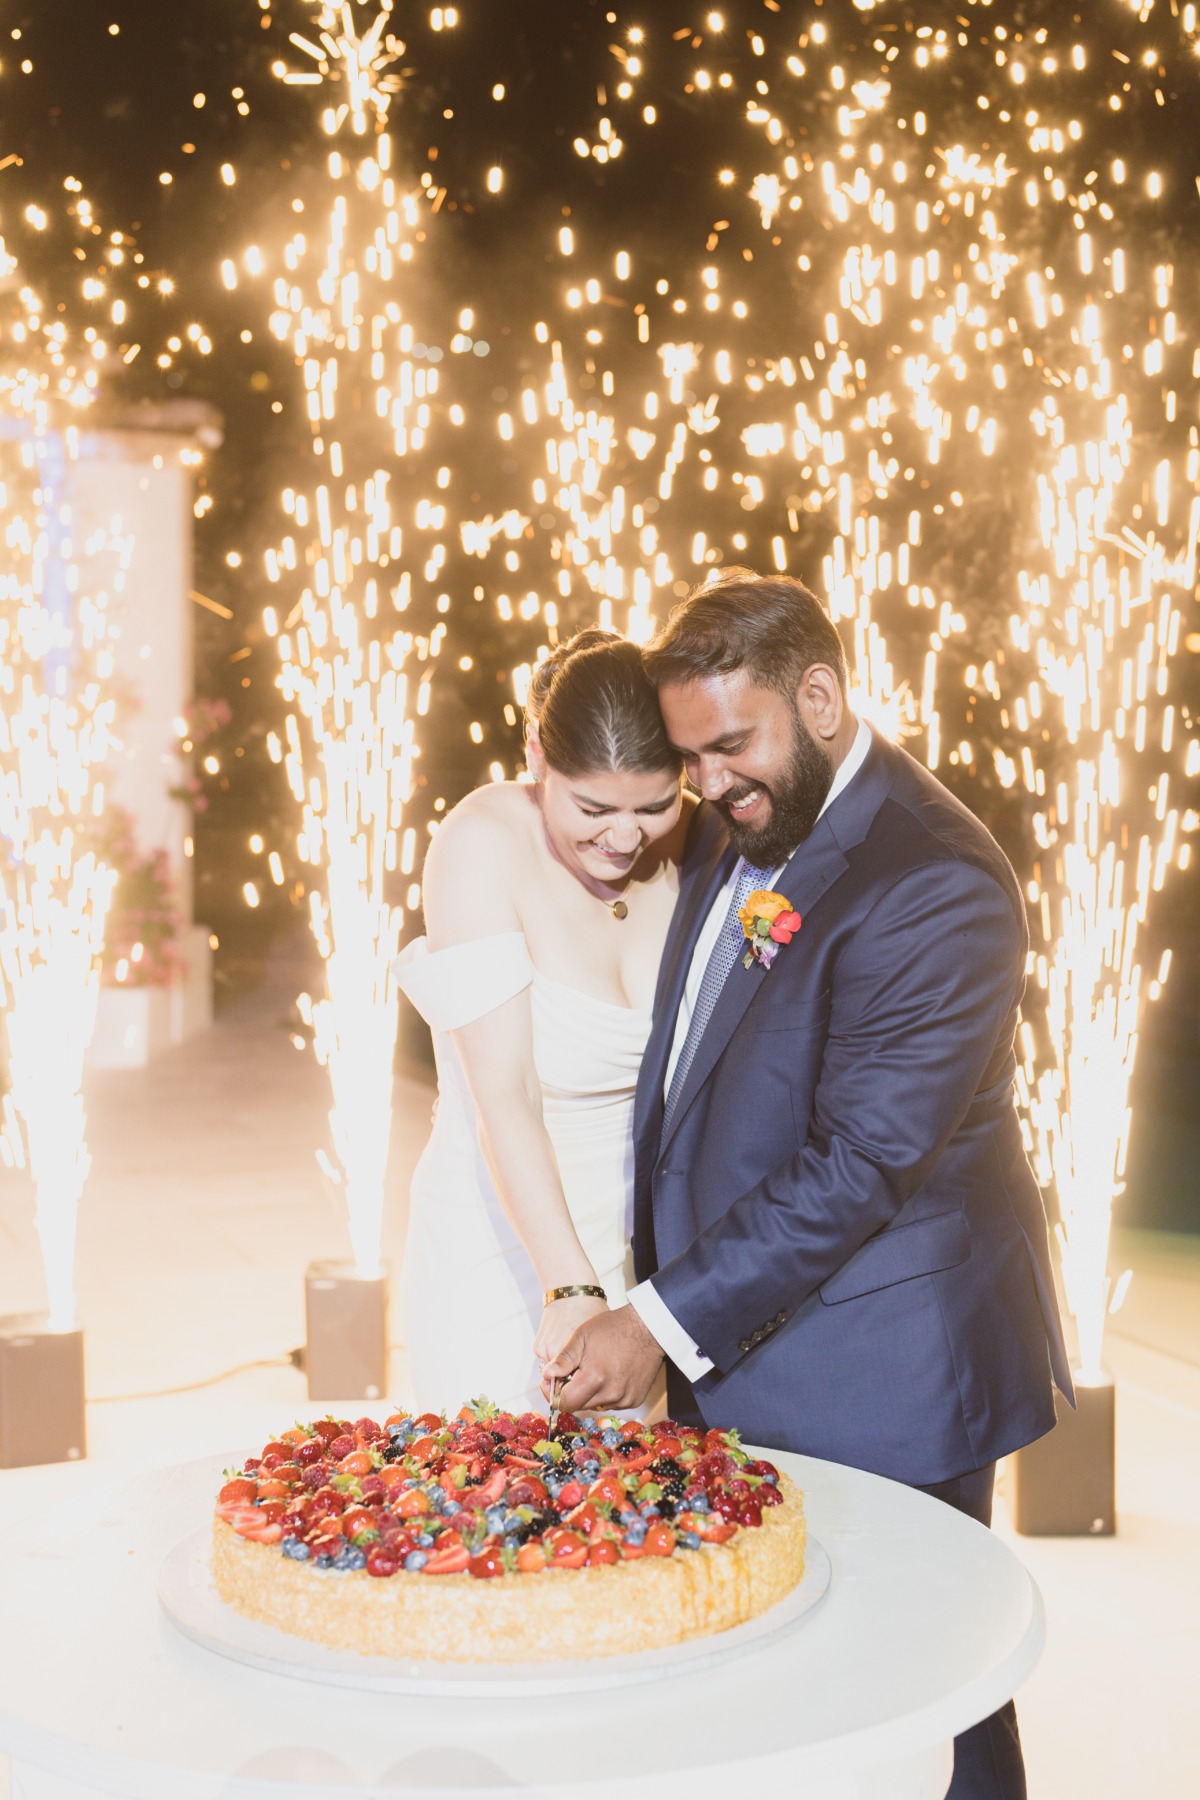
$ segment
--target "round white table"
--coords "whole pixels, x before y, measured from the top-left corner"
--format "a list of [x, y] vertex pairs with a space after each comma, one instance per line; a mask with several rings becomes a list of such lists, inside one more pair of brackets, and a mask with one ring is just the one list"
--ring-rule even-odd
[[35, 1538], [0, 1551], [0, 1746], [12, 1759], [14, 1800], [76, 1800], [102, 1795], [141, 1800], [483, 1800], [491, 1796], [622, 1796], [622, 1800], [726, 1800], [730, 1791], [804, 1794], [806, 1800], [942, 1800], [950, 1778], [952, 1737], [1011, 1697], [1038, 1660], [1045, 1632], [1036, 1584], [1007, 1547], [981, 1526], [913, 1490], [839, 1465], [770, 1452], [804, 1489], [810, 1528], [832, 1558], [832, 1586], [823, 1601], [789, 1633], [720, 1665], [620, 1689], [534, 1698], [412, 1697], [327, 1687], [247, 1668], [185, 1640], [159, 1607], [155, 1581], [163, 1556], [207, 1518], [221, 1465], [210, 1460], [140, 1478], [50, 1513]]

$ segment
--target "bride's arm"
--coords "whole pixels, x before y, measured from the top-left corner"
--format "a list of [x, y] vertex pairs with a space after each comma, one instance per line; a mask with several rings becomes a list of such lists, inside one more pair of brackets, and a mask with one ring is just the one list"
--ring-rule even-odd
[[[475, 1103], [483, 1152], [503, 1207], [526, 1249], [543, 1290], [559, 1286], [596, 1284], [597, 1276], [575, 1230], [565, 1200], [554, 1150], [543, 1118], [541, 1090], [534, 1059], [531, 999], [529, 987], [451, 1034]], [[521, 927], [509, 880], [516, 857], [512, 832], [482, 794], [461, 805], [434, 836], [425, 865], [423, 895], [428, 941], [433, 952]], [[541, 1357], [552, 1356], [587, 1318], [604, 1309], [604, 1302], [578, 1298], [555, 1303], [547, 1309], [534, 1346]]]

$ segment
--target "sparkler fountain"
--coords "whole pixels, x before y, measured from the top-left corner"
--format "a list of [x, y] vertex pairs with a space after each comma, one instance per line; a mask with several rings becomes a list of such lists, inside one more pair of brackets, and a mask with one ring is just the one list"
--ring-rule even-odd
[[[391, 891], [413, 864], [415, 834], [402, 828], [415, 751], [409, 662], [429, 663], [442, 646], [444, 622], [422, 638], [399, 624], [415, 589], [391, 492], [431, 455], [431, 401], [439, 386], [438, 369], [417, 366], [413, 327], [400, 306], [405, 266], [413, 256], [418, 201], [398, 191], [385, 124], [396, 82], [389, 71], [405, 48], [392, 34], [387, 0], [364, 21], [356, 8], [313, 0], [316, 41], [297, 33], [292, 40], [310, 59], [306, 70], [277, 70], [286, 81], [330, 84], [332, 97], [320, 121], [331, 145], [326, 166], [331, 204], [326, 229], [297, 232], [285, 250], [286, 271], [275, 282], [272, 328], [294, 351], [303, 373], [318, 481], [311, 495], [290, 489], [283, 500], [296, 529], [268, 559], [268, 573], [282, 584], [303, 564], [305, 585], [279, 631], [282, 691], [289, 705], [285, 745], [275, 745], [302, 813], [300, 861], [324, 879], [310, 888], [311, 925], [326, 969], [326, 994], [300, 1003], [332, 1088], [331, 1132], [338, 1167], [322, 1156], [326, 1174], [345, 1190], [354, 1266], [314, 1264], [307, 1277], [309, 1392], [315, 1397], [381, 1394], [387, 1382], [386, 1284], [381, 1245], [398, 1001], [389, 969], [398, 951], [403, 914]], [[445, 553], [435, 544], [415, 580], [434, 588]]]
[[[110, 750], [115, 705], [104, 684], [111, 671], [104, 592], [79, 593], [73, 580], [72, 519], [62, 491], [62, 472], [77, 443], [77, 428], [57, 417], [59, 382], [20, 324], [4, 345], [0, 376], [0, 510], [4, 523], [5, 568], [0, 575], [0, 1006], [5, 1014], [9, 1084], [0, 1113], [0, 1159], [31, 1174], [47, 1296], [47, 1316], [13, 1317], [0, 1322], [0, 1466], [62, 1460], [85, 1453], [83, 1351], [74, 1291], [76, 1218], [89, 1167], [82, 1094], [83, 1064], [95, 1021], [105, 917], [115, 879], [88, 842], [105, 800], [101, 771]], [[106, 546], [88, 545], [92, 557], [105, 547], [112, 553], [116, 586], [128, 547], [114, 531]], [[0, 266], [13, 266], [0, 240]]]
[[[1171, 697], [1172, 660], [1183, 626], [1179, 603], [1195, 591], [1200, 501], [1193, 497], [1174, 518], [1161, 463], [1152, 525], [1145, 539], [1113, 528], [1128, 479], [1129, 445], [1124, 406], [1108, 404], [1110, 435], [1062, 451], [1051, 479], [1043, 478], [1042, 539], [1051, 567], [1026, 582], [1027, 616], [1014, 622], [1014, 639], [1032, 644], [1038, 669], [1025, 706], [1057, 708], [1059, 730], [1025, 762], [1025, 785], [1045, 802], [1032, 821], [1043, 855], [1029, 893], [1047, 945], [1034, 966], [1046, 1003], [1040, 1031], [1024, 1025], [1021, 1079], [1029, 1139], [1040, 1180], [1056, 1189], [1061, 1215], [1058, 1231], [1066, 1298], [1078, 1332], [1077, 1409], [1050, 1438], [1023, 1451], [1015, 1461], [1014, 1512], [1019, 1529], [1035, 1531], [1109, 1533], [1115, 1529], [1115, 1391], [1103, 1365], [1104, 1323], [1123, 1301], [1131, 1271], [1113, 1282], [1108, 1272], [1111, 1207], [1123, 1190], [1130, 1121], [1129, 1095], [1143, 994], [1137, 937], [1173, 863], [1190, 860], [1179, 836], [1196, 821], [1170, 804], [1178, 707]], [[1156, 998], [1171, 961], [1167, 951], [1148, 990]], [[1194, 739], [1181, 760], [1195, 769]]]

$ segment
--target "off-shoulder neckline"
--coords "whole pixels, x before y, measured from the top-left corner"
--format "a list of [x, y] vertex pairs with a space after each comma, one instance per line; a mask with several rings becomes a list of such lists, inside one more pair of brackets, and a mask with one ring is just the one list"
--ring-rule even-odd
[[524, 933], [518, 930], [499, 933], [492, 933], [482, 938], [466, 940], [463, 944], [447, 946], [444, 951], [434, 952], [429, 949], [427, 937], [423, 934], [410, 942], [406, 949], [422, 944], [426, 959], [464, 949], [471, 945], [494, 942], [504, 938], [519, 938], [525, 947], [535, 980], [612, 1011], [617, 1011], [634, 1016], [652, 1014], [652, 1006], [636, 1006], [607, 1000], [571, 984], [563, 982], [547, 975], [533, 962]]

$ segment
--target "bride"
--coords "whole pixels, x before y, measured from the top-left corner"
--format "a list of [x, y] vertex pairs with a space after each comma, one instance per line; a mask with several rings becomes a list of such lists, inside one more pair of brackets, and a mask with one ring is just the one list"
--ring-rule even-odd
[[448, 815], [433, 839], [424, 869], [423, 902], [427, 934], [408, 946], [395, 966], [399, 985], [433, 1029], [439, 1096], [432, 1133], [414, 1175], [401, 1294], [413, 1402], [426, 1409], [452, 1409], [482, 1393], [507, 1408], [545, 1410], [537, 1374], [588, 1317], [624, 1302], [633, 1172], [632, 1117], [637, 1073], [649, 1031], [658, 968], [678, 889], [678, 871], [692, 808], [636, 645], [593, 627], [558, 649], [534, 674], [526, 711], [527, 760], [533, 783], [501, 783], [475, 790]]

